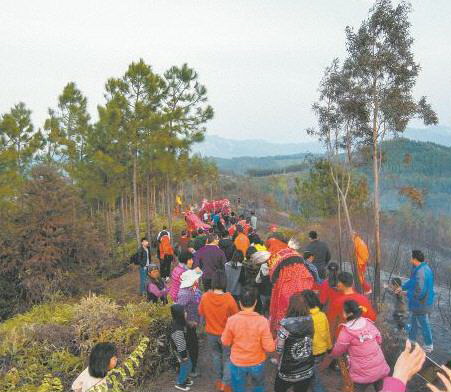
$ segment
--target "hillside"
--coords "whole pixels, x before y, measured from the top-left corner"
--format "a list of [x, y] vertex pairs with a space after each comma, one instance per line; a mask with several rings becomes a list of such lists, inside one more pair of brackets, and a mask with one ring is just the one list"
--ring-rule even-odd
[[[381, 186], [381, 198], [383, 210], [396, 210], [408, 200], [399, 194], [400, 190], [404, 187], [414, 187], [423, 193], [425, 202], [423, 207], [437, 213], [451, 215], [451, 148], [429, 142], [422, 142], [401, 138], [396, 138], [383, 143], [384, 162], [382, 167]], [[220, 171], [239, 175], [249, 175], [256, 177], [274, 174], [294, 173], [292, 175], [300, 175], [308, 170], [311, 164], [310, 159], [321, 155], [301, 154], [271, 156], [258, 158], [252, 157], [244, 157], [228, 159], [214, 158]], [[359, 167], [359, 171], [368, 176], [370, 186], [372, 173], [370, 163], [366, 162]]]
[[433, 126], [426, 128], [410, 128], [403, 134], [406, 138], [417, 141], [429, 142], [450, 147], [451, 145], [451, 127], [443, 126]]
[[263, 175], [278, 174], [284, 170], [288, 172], [297, 171], [301, 171], [309, 158], [320, 155], [319, 154], [299, 153], [301, 154], [268, 156], [262, 157], [250, 157], [252, 156], [237, 157], [228, 159], [216, 157], [212, 158], [221, 172], [230, 174], [243, 175], [249, 174], [254, 175]]
[[[400, 189], [407, 186], [414, 187], [422, 191], [425, 196], [425, 207], [440, 213], [451, 214], [451, 148], [429, 142], [419, 142], [401, 138], [383, 143], [384, 161], [382, 169], [382, 202], [385, 209], [397, 209], [404, 200], [399, 194]], [[365, 170], [368, 175], [371, 170]]]

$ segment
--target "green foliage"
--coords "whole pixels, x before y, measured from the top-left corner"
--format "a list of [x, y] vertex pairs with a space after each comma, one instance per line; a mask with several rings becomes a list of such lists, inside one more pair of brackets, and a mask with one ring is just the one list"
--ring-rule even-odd
[[[296, 184], [296, 192], [302, 213], [306, 217], [327, 217], [334, 216], [337, 212], [338, 207], [336, 186], [332, 179], [330, 172], [330, 162], [326, 160], [317, 160], [313, 165], [307, 177], [303, 179], [298, 177]], [[364, 207], [368, 198], [368, 190], [367, 183], [365, 178], [356, 174], [353, 178], [351, 182], [347, 199], [349, 208], [356, 211]], [[339, 182], [343, 183], [347, 178], [342, 167], [336, 167]]]
[[31, 120], [31, 111], [26, 108], [25, 104], [21, 102], [13, 107], [10, 112], [5, 114], [0, 117], [0, 208], [3, 207], [11, 208], [15, 196], [17, 196], [23, 181], [23, 177], [30, 167], [31, 163], [42, 146], [43, 142], [43, 138], [40, 131], [35, 131]]
[[167, 366], [170, 360], [170, 355], [167, 349], [161, 350], [161, 337], [166, 336], [170, 323], [169, 308], [147, 303], [136, 304], [120, 307], [110, 299], [106, 297], [92, 295], [75, 304], [57, 303], [36, 306], [28, 312], [14, 317], [0, 325], [0, 355], [7, 365], [0, 372], [0, 392], [53, 391], [68, 390], [69, 386], [86, 364], [87, 357], [93, 345], [101, 341], [112, 341], [117, 345], [119, 356], [119, 367], [108, 374], [108, 384], [115, 392], [120, 385], [135, 385], [142, 377], [152, 377]]

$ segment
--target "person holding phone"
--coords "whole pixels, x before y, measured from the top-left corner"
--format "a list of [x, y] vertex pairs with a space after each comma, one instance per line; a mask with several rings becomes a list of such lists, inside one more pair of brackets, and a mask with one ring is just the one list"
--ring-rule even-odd
[[[383, 387], [379, 392], [405, 392], [407, 383], [417, 374], [425, 368], [425, 361], [428, 360], [424, 351], [417, 343], [413, 347], [411, 342], [407, 339], [404, 351], [399, 356], [393, 370], [393, 376], [384, 378]], [[435, 392], [451, 392], [451, 370], [449, 367], [436, 365], [437, 376], [444, 385], [445, 389], [440, 389], [436, 386], [428, 382], [427, 386], [430, 391]]]

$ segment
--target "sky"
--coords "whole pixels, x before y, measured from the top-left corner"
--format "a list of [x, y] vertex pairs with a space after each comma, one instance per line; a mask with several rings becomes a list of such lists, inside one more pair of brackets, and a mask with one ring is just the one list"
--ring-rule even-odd
[[[199, 73], [199, 80], [207, 87], [209, 102], [215, 110], [215, 118], [206, 125], [209, 133], [235, 139], [259, 138], [275, 142], [295, 142], [310, 141], [303, 130], [316, 124], [310, 107], [317, 96], [317, 88], [325, 67], [336, 57], [343, 58], [345, 54], [345, 29], [347, 25], [358, 27], [366, 15], [373, 2], [368, 0], [201, 0], [76, 0], [1, 0], [0, 15], [0, 114], [22, 100], [32, 110], [35, 127], [42, 127], [49, 107], [54, 107], [65, 84], [73, 80], [88, 98], [91, 115], [95, 118], [97, 104], [104, 104], [103, 91], [107, 78], [121, 76], [131, 62], [142, 58], [160, 74], [171, 66], [187, 63]], [[451, 125], [451, 45], [450, 0], [414, 0], [411, 18], [415, 57], [422, 67], [415, 91], [416, 96], [426, 95], [438, 114], [442, 125]]]

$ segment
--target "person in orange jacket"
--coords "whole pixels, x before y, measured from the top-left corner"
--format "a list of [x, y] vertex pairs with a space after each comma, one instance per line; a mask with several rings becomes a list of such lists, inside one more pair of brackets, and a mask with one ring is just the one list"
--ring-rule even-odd
[[238, 234], [234, 242], [235, 248], [243, 252], [243, 255], [246, 255], [246, 253], [250, 245], [250, 242], [248, 236], [244, 234], [244, 230], [242, 226], [238, 225], [236, 227]]
[[364, 294], [370, 294], [372, 290], [370, 284], [366, 281], [365, 276], [367, 266], [369, 258], [369, 252], [368, 248], [366, 244], [360, 236], [354, 231], [353, 236], [354, 251], [357, 263], [358, 274], [358, 278], [363, 289]]
[[174, 251], [172, 246], [170, 242], [170, 238], [168, 233], [164, 232], [160, 239], [159, 251], [160, 257], [160, 266], [161, 276], [163, 279], [167, 279], [169, 277], [171, 264], [174, 258]]

